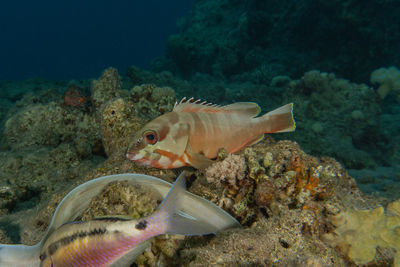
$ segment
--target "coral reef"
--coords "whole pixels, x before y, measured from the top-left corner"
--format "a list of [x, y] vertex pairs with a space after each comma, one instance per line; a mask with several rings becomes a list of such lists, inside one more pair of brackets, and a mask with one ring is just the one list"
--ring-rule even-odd
[[90, 99], [84, 89], [74, 84], [73, 84], [68, 87], [64, 93], [64, 104], [68, 106], [80, 108], [85, 109], [87, 109], [90, 103]]
[[[158, 64], [159, 69], [166, 69], [187, 79], [201, 72], [231, 79], [251, 80], [263, 83], [278, 75], [298, 76], [307, 71], [314, 68], [336, 73], [342, 76], [352, 77], [356, 81], [367, 80], [370, 72], [380, 67], [398, 62], [400, 57], [396, 45], [400, 40], [400, 22], [398, 17], [399, 7], [395, 1], [374, 1], [366, 3], [361, 0], [329, 1], [303, 1], [299, 4], [290, 0], [281, 1], [261, 0], [237, 1], [219, 0], [196, 1], [190, 15], [177, 24], [178, 33], [169, 37], [165, 57]], [[364, 8], [359, 8], [362, 3]]]
[[336, 227], [335, 232], [325, 235], [325, 239], [334, 246], [338, 246], [349, 258], [359, 265], [365, 264], [375, 259], [377, 248], [383, 249], [387, 249], [388, 253], [396, 253], [396, 255], [390, 255], [395, 258], [394, 266], [400, 266], [400, 199], [389, 204], [385, 209], [381, 206], [371, 210], [346, 210], [332, 217], [332, 222]]
[[[182, 263], [186, 265], [193, 266], [200, 264], [221, 266], [237, 264], [287, 266], [297, 265], [306, 266], [348, 266], [352, 264], [348, 261], [322, 238], [327, 231], [332, 231], [336, 228], [331, 223], [331, 216], [336, 215], [347, 207], [365, 209], [374, 203], [363, 197], [358, 190], [354, 181], [337, 162], [330, 158], [323, 158], [319, 159], [305, 154], [296, 143], [288, 141], [274, 142], [270, 137], [266, 140], [254, 146], [241, 151], [238, 156], [246, 159], [246, 168], [245, 177], [236, 180], [236, 184], [224, 182], [222, 178], [219, 187], [210, 186], [216, 182], [211, 179], [211, 185], [208, 184], [208, 169], [204, 174], [198, 171], [190, 190], [195, 193], [203, 196], [226, 209], [244, 224], [250, 227], [243, 230], [232, 230], [228, 232], [219, 234], [207, 243], [202, 245], [195, 240], [185, 240], [184, 249], [180, 252]], [[220, 175], [227, 178], [234, 168], [220, 168]], [[222, 159], [210, 167], [224, 166], [226, 159]], [[377, 262], [386, 262], [380, 260], [380, 253]]]
[[110, 156], [116, 152], [119, 152], [119, 156], [124, 157], [128, 145], [131, 141], [130, 138], [134, 132], [138, 130], [143, 125], [144, 121], [137, 117], [133, 111], [133, 106], [121, 98], [116, 98], [106, 103], [102, 106], [101, 119], [101, 134], [105, 151], [108, 156]]
[[100, 78], [92, 82], [91, 100], [95, 108], [99, 110], [102, 104], [103, 104], [115, 97], [119, 97], [121, 86], [121, 79], [118, 72], [115, 68], [110, 67], [104, 71]]
[[92, 200], [88, 208], [83, 213], [81, 216], [81, 221], [86, 221], [98, 217], [103, 217], [109, 215], [125, 215], [135, 219], [147, 216], [154, 212], [158, 205], [156, 198], [152, 194], [152, 192], [138, 185], [134, 186], [130, 185], [126, 182], [115, 182], [110, 184], [97, 196]]
[[370, 168], [383, 161], [388, 160], [388, 147], [385, 143], [386, 139], [380, 131], [379, 117], [381, 110], [379, 99], [374, 89], [364, 84], [356, 84], [344, 79], [337, 78], [334, 74], [315, 71], [306, 72], [300, 80], [292, 81], [284, 96], [285, 101], [294, 101], [297, 125], [296, 134], [292, 137], [301, 144], [307, 152], [316, 155], [330, 155], [343, 162], [346, 167], [354, 169]]
[[131, 95], [130, 100], [134, 103], [134, 107], [137, 112], [141, 116], [145, 118], [152, 119], [164, 113], [172, 110], [176, 101], [175, 93], [174, 90], [168, 87], [158, 87], [152, 84], [144, 84], [142, 85], [133, 87], [130, 92]]
[[227, 182], [228, 184], [235, 185], [237, 181], [243, 179], [245, 175], [245, 161], [243, 157], [239, 155], [230, 154], [222, 161], [214, 164], [206, 169], [206, 178], [208, 182], [212, 182], [218, 185], [222, 182]]
[[281, 212], [280, 216], [267, 219], [262, 218], [249, 228], [238, 230], [233, 229], [218, 234], [205, 245], [200, 245], [197, 239], [186, 240], [180, 253], [181, 257], [182, 265], [187, 266], [296, 266], [350, 266], [349, 262], [345, 259], [337, 252], [321, 241], [312, 234], [306, 232], [308, 227], [313, 228], [315, 218], [311, 211], [303, 212], [296, 210], [286, 210]]
[[371, 83], [380, 85], [378, 86], [377, 92], [381, 99], [384, 99], [391, 91], [398, 92], [400, 91], [400, 70], [393, 66], [391, 67], [385, 68], [381, 68], [374, 70], [371, 74], [370, 79]]
[[[99, 127], [94, 117], [79, 110], [75, 109], [68, 109], [68, 107], [63, 107], [60, 103], [52, 102], [45, 104], [32, 104], [23, 108], [16, 114], [11, 117], [6, 121], [4, 133], [6, 136], [8, 144], [12, 149], [24, 149], [36, 146], [48, 146], [55, 147], [63, 142], [69, 142], [78, 147], [84, 142], [89, 145], [86, 151], [82, 151], [82, 156], [89, 156], [92, 152], [92, 148], [102, 141], [98, 132]], [[79, 148], [80, 152], [83, 149]]]
[[[230, 156], [221, 148], [214, 164], [205, 171], [195, 170], [188, 181], [188, 190], [210, 200], [226, 210], [241, 222], [244, 227], [205, 237], [160, 236], [152, 241], [152, 246], [135, 261], [138, 266], [171, 265], [197, 266], [202, 265], [229, 266], [233, 265], [316, 266], [352, 266], [361, 262], [353, 256], [346, 242], [355, 233], [369, 240], [370, 236], [360, 231], [379, 237], [369, 250], [374, 255], [363, 262], [380, 266], [390, 264], [396, 256], [393, 244], [397, 239], [398, 204], [390, 204], [385, 211], [377, 206], [387, 203], [387, 199], [367, 197], [360, 192], [355, 182], [336, 160], [331, 158], [310, 156], [295, 141], [276, 141], [269, 135], [261, 142]], [[109, 68], [92, 85], [93, 109], [85, 110], [63, 104], [63, 97], [57, 90], [43, 91], [41, 97], [33, 94], [24, 96], [6, 116], [7, 121], [4, 131], [7, 150], [0, 151], [0, 241], [31, 244], [38, 240], [45, 230], [58, 202], [72, 187], [99, 176], [127, 172], [150, 174], [171, 182], [177, 176], [173, 170], [161, 170], [139, 166], [127, 160], [125, 154], [132, 135], [149, 119], [171, 109], [176, 99], [174, 90], [167, 86], [178, 85], [179, 94], [197, 88], [167, 73], [148, 73], [134, 68], [130, 69], [130, 81], [121, 79], [115, 69]], [[311, 70], [302, 79], [293, 81], [286, 77], [275, 77], [270, 87], [251, 84], [229, 84], [230, 90], [218, 89], [221, 84], [212, 82], [207, 90], [222, 91], [223, 99], [229, 94], [240, 101], [249, 92], [241, 93], [245, 87], [260, 93], [259, 98], [271, 94], [268, 102], [295, 101], [298, 134], [286, 135], [300, 142], [307, 152], [320, 155], [333, 155], [350, 167], [359, 168], [373, 166], [379, 157], [396, 158], [396, 151], [387, 151], [383, 154], [376, 148], [367, 153], [373, 142], [366, 147], [361, 144], [368, 138], [380, 138], [378, 129], [381, 100], [374, 89], [364, 85], [355, 84], [331, 74]], [[123, 183], [113, 183], [101, 193], [82, 216], [84, 220], [99, 216], [124, 215], [140, 217], [152, 212], [158, 203], [142, 188], [129, 186]], [[356, 226], [364, 216], [378, 214], [361, 227]], [[193, 77], [205, 83], [213, 81], [199, 73]], [[98, 157], [104, 150], [108, 158]], [[273, 88], [274, 92], [263, 92], [268, 88]]]
[[97, 165], [101, 160], [100, 158], [82, 159], [76, 148], [69, 144], [63, 144], [55, 148], [45, 147], [38, 149], [26, 150], [11, 152], [0, 152], [0, 167], [1, 179], [0, 186], [0, 214], [5, 214], [16, 211], [28, 209], [33, 207], [50, 196], [56, 191], [61, 190], [72, 181], [78, 177], [86, 173]]

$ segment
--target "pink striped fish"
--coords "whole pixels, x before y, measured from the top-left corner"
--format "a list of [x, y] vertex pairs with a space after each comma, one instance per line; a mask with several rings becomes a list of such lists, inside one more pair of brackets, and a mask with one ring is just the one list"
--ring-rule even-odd
[[196, 101], [192, 98], [188, 100], [184, 99], [175, 104], [173, 111], [162, 115], [145, 125], [134, 137], [134, 142], [127, 151], [127, 158], [142, 165], [165, 169], [178, 168], [184, 166], [192, 166], [199, 169], [204, 169], [214, 162], [210, 159], [216, 158], [219, 149], [224, 148], [229, 153], [234, 153], [245, 147], [256, 143], [264, 138], [264, 133], [273, 133], [295, 131], [295, 122], [293, 116], [293, 103], [285, 105], [262, 116], [256, 117], [260, 112], [260, 107], [254, 102], [240, 102], [224, 106], [211, 105], [205, 102]]
[[45, 242], [40, 254], [40, 266], [47, 267], [85, 266], [92, 267], [119, 266], [130, 266], [135, 258], [143, 252], [143, 250], [148, 243], [146, 241], [155, 236], [167, 233], [190, 235], [200, 235], [212, 233], [218, 228], [204, 221], [200, 221], [181, 211], [182, 205], [182, 198], [185, 191], [185, 175], [181, 174], [159, 207], [153, 215], [137, 220], [116, 217], [102, 218], [84, 222], [76, 222], [68, 223], [63, 225], [53, 232]]

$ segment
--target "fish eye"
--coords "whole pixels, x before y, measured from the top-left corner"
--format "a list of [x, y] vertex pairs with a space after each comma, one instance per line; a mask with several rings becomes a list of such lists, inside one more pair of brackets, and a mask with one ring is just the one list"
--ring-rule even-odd
[[42, 255], [41, 253], [39, 257], [40, 261], [44, 261], [46, 258], [46, 257], [45, 253], [42, 253]]
[[155, 131], [148, 131], [144, 133], [144, 137], [147, 143], [150, 144], [156, 144], [158, 140], [157, 135]]

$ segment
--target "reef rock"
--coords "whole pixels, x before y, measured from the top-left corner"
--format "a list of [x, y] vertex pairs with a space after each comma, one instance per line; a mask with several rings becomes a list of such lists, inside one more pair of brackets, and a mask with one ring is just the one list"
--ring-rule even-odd
[[290, 83], [284, 97], [285, 101], [293, 101], [294, 103], [297, 126], [296, 132], [293, 136], [304, 148], [308, 152], [315, 155], [329, 155], [340, 161], [348, 168], [354, 169], [371, 168], [382, 161], [388, 159], [388, 148], [383, 148], [384, 143], [372, 140], [386, 140], [380, 130], [379, 117], [381, 110], [379, 98], [374, 89], [364, 84], [352, 83], [345, 79], [338, 78], [333, 74], [314, 70], [305, 73], [303, 77]]
[[92, 86], [91, 99], [94, 106], [97, 110], [100, 109], [101, 105], [115, 97], [119, 97], [121, 86], [121, 79], [118, 73], [117, 69], [111, 67], [106, 69], [103, 73], [99, 79], [93, 81]]

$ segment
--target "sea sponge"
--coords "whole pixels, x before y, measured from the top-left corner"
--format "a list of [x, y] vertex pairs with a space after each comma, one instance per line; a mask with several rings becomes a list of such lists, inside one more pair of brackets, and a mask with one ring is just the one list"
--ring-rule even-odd
[[383, 99], [388, 95], [390, 91], [394, 91], [399, 92], [400, 90], [400, 70], [397, 68], [393, 66], [386, 68], [381, 68], [374, 70], [371, 74], [370, 79], [371, 83], [376, 84], [374, 83], [379, 84], [379, 86], [377, 90], [377, 92], [381, 99]]
[[334, 246], [338, 246], [346, 255], [358, 265], [365, 264], [374, 260], [377, 247], [390, 249], [396, 251], [394, 266], [400, 266], [400, 262], [398, 260], [400, 256], [400, 199], [387, 205], [386, 210], [381, 206], [371, 210], [348, 210], [340, 213], [332, 217], [332, 223], [337, 227], [333, 233], [325, 235], [326, 241]]
[[206, 169], [206, 177], [208, 182], [212, 182], [218, 184], [222, 181], [224, 181], [231, 185], [235, 185], [238, 180], [242, 180], [245, 176], [245, 170], [246, 168], [245, 163], [245, 159], [239, 155], [229, 154], [226, 159], [220, 162], [217, 162]]

